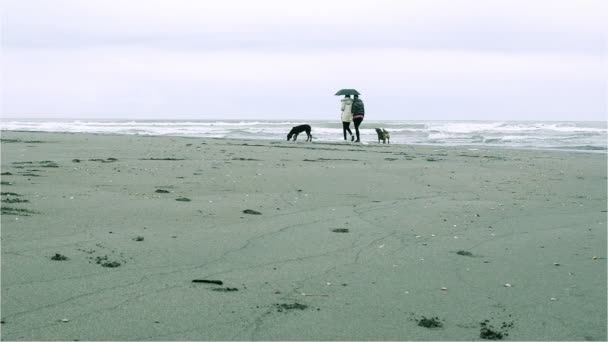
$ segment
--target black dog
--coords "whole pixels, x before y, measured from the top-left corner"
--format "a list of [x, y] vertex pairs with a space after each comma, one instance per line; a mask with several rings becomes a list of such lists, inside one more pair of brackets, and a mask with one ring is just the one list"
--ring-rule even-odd
[[312, 141], [311, 129], [311, 125], [303, 124], [305, 125], [301, 125], [293, 127], [287, 136], [287, 141], [289, 141], [293, 136], [293, 141], [296, 141], [298, 134], [303, 133], [301, 132], [306, 132], [307, 136], [306, 142], [307, 141]]

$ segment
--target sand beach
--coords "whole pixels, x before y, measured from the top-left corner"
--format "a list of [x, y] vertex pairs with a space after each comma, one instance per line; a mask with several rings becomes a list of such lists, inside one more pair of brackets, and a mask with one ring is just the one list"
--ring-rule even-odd
[[113, 135], [7, 132], [2, 132], [1, 301], [1, 340], [486, 340], [606, 340], [607, 154], [507, 149], [368, 144], [267, 141]]

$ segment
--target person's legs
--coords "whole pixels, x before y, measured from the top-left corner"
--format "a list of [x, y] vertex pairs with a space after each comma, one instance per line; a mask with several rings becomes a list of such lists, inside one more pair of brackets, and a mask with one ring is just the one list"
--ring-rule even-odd
[[350, 128], [350, 122], [342, 122], [343, 126], [343, 130], [344, 140], [347, 140], [346, 132], [347, 132], [351, 135], [351, 141], [352, 139], [353, 134]]
[[357, 118], [353, 119], [353, 120], [355, 128], [356, 136], [356, 142], [360, 142], [360, 138], [359, 127], [363, 120], [363, 118]]

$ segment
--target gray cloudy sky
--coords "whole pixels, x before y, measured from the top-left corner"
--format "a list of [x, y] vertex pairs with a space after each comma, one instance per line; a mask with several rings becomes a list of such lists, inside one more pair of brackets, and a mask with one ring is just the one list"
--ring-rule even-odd
[[607, 120], [607, 43], [608, 1], [570, 0], [406, 0], [313, 0], [303, 1], [269, 0], [129, 0], [3, 0], [0, 6], [2, 30], [2, 117], [9, 118], [223, 119], [337, 119], [338, 97], [332, 96], [339, 88], [355, 88], [363, 93], [368, 119], [523, 120]]

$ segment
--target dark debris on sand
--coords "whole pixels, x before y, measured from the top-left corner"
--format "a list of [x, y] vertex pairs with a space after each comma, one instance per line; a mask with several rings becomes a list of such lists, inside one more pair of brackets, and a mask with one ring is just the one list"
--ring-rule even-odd
[[418, 319], [417, 320], [419, 326], [431, 329], [434, 328], [442, 328], [443, 324], [438, 317], [432, 317], [428, 318], [424, 316], [423, 316]]
[[103, 267], [112, 268], [114, 268], [118, 267], [122, 265], [120, 262], [116, 261], [110, 261], [108, 260], [108, 256], [107, 255], [102, 257], [98, 256], [95, 258], [95, 262]]
[[53, 256], [49, 258], [52, 260], [58, 261], [62, 261], [69, 260], [69, 258], [61, 254], [57, 253]]
[[489, 320], [485, 320], [480, 323], [480, 338], [488, 340], [501, 340], [505, 337], [509, 335], [507, 330], [513, 327], [513, 322], [508, 323], [506, 322], [502, 322], [500, 329], [496, 329], [495, 327], [490, 324]]
[[113, 268], [121, 266], [121, 263], [116, 261], [110, 261], [106, 262], [102, 262], [101, 265], [103, 267]]
[[215, 280], [201, 279], [195, 279], [191, 281], [194, 283], [206, 283], [210, 284], [223, 285], [223, 281], [219, 280]]
[[28, 200], [16, 198], [12, 198], [8, 197], [5, 199], [1, 200], [1, 202], [6, 203], [27, 203], [30, 201]]
[[345, 228], [337, 228], [330, 230], [335, 233], [349, 233], [349, 229]]
[[32, 214], [37, 214], [37, 212], [26, 209], [20, 208], [15, 208], [2, 206], [0, 211], [2, 215], [6, 215], [25, 216], [29, 216]]
[[224, 287], [226, 288], [213, 288], [212, 291], [221, 292], [234, 292], [239, 291], [238, 288]]
[[180, 158], [139, 158], [139, 160], [143, 160], [158, 161], [179, 161], [186, 160], [188, 159]]
[[247, 214], [256, 215], [261, 215], [261, 212], [259, 212], [255, 210], [249, 209], [245, 209], [247, 210], [243, 210], [243, 213]]
[[118, 159], [109, 157], [111, 158], [104, 159], [98, 158], [89, 159], [89, 161], [97, 161], [103, 163], [109, 163], [117, 161]]
[[181, 197], [179, 198], [177, 198], [176, 201], [186, 202], [190, 202], [191, 200], [189, 198]]
[[301, 304], [296, 302], [292, 304], [285, 303], [279, 304], [274, 304], [274, 305], [277, 309], [278, 312], [281, 312], [291, 310], [304, 310], [308, 308], [308, 306], [304, 304]]
[[460, 250], [456, 252], [456, 254], [464, 256], [473, 256], [473, 254], [471, 252], [462, 250]]

